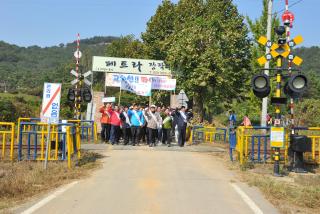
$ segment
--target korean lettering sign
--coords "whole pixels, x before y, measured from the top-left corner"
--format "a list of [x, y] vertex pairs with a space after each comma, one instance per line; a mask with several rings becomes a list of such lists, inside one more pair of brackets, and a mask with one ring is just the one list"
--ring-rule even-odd
[[47, 122], [54, 123], [59, 123], [60, 100], [61, 96], [61, 84], [59, 83], [44, 83], [43, 97], [42, 104], [42, 109], [40, 115], [41, 121], [44, 122], [49, 123]]
[[157, 60], [134, 59], [126, 58], [106, 57], [94, 56], [93, 59], [93, 66], [92, 70], [95, 71], [100, 72], [117, 73], [138, 74], [162, 76], [171, 76], [171, 71], [168, 66], [163, 62], [165, 61]]
[[122, 79], [121, 81], [121, 85], [120, 86], [122, 90], [125, 90], [136, 94], [142, 96], [151, 96], [151, 84], [150, 82], [146, 83], [131, 83], [126, 80]]
[[143, 83], [147, 83], [151, 82], [151, 88], [157, 90], [175, 90], [176, 86], [176, 79], [171, 79], [167, 76], [163, 76], [143, 75], [127, 74], [107, 73], [106, 76], [105, 82], [105, 86], [114, 87], [120, 87], [122, 79], [132, 84]]

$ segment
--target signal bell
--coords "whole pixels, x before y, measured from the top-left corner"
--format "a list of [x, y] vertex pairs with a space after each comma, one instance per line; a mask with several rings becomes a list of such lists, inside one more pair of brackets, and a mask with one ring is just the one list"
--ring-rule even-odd
[[306, 90], [308, 85], [308, 82], [307, 77], [301, 74], [296, 74], [292, 76], [285, 85], [284, 88], [284, 93], [288, 95], [293, 98], [297, 98], [303, 94]]
[[91, 92], [89, 88], [85, 87], [86, 88], [81, 89], [81, 97], [83, 98], [84, 102], [91, 102], [92, 98], [92, 96]]
[[251, 84], [252, 84], [252, 88], [255, 95], [256, 96], [260, 98], [263, 98], [268, 96], [271, 90], [270, 85], [270, 81], [269, 77], [265, 74], [258, 74], [253, 76]]
[[67, 95], [67, 99], [72, 102], [75, 101], [75, 96], [76, 98], [75, 94], [75, 90], [71, 88], [70, 88]]

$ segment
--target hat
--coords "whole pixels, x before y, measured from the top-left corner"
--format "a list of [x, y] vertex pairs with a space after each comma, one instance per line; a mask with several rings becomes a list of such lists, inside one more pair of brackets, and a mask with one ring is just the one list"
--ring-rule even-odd
[[156, 108], [156, 106], [155, 105], [151, 105], [150, 108]]

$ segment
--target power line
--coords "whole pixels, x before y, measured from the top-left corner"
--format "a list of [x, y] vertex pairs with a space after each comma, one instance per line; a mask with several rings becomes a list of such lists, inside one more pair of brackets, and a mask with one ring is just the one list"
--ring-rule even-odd
[[[299, 0], [289, 5], [289, 9], [290, 8], [302, 2], [304, 0]], [[284, 12], [285, 10], [286, 9], [281, 9], [283, 10], [280, 10], [276, 12], [275, 12], [271, 15], [276, 15], [281, 12]]]

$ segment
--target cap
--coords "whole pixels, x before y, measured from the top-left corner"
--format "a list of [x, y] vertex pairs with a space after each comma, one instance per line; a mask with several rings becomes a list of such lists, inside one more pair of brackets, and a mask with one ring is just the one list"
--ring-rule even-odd
[[150, 108], [156, 108], [156, 106], [155, 105], [151, 105]]

